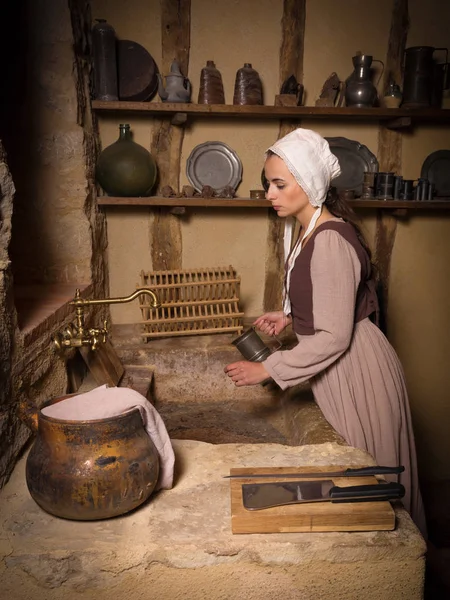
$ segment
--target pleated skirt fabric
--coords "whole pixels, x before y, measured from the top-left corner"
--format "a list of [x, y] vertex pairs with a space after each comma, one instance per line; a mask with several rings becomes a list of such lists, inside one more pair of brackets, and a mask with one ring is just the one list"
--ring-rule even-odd
[[424, 536], [426, 536], [425, 516], [418, 482], [416, 453], [412, 423], [405, 380], [402, 367], [394, 350], [382, 332], [367, 318], [356, 325], [350, 348], [332, 365], [310, 380], [314, 397], [325, 417], [338, 433], [352, 446], [367, 450], [376, 460], [378, 464], [387, 466], [402, 465], [406, 468], [402, 475], [390, 477], [390, 481], [398, 481], [405, 486], [406, 492], [403, 503]]

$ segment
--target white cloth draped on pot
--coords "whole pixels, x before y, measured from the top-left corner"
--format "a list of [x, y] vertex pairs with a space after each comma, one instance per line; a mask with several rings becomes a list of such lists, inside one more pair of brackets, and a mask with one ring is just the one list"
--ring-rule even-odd
[[[319, 218], [332, 180], [338, 177], [341, 171], [338, 159], [331, 151], [328, 142], [316, 132], [306, 129], [298, 128], [273, 144], [267, 151], [273, 153], [282, 159], [290, 172], [307, 196], [311, 205], [317, 208], [306, 231], [302, 237], [306, 238], [314, 229]], [[295, 222], [295, 218], [286, 218], [284, 237], [284, 244], [285, 260], [289, 259], [283, 295], [283, 309], [286, 315], [291, 312], [289, 296], [290, 275], [296, 259], [301, 250], [302, 245], [300, 240], [291, 252], [292, 238]]]
[[55, 419], [77, 421], [87, 421], [108, 418], [123, 414], [137, 408], [140, 412], [144, 427], [155, 446], [159, 456], [160, 470], [158, 481], [155, 489], [170, 489], [173, 485], [173, 480], [175, 457], [171, 442], [162, 418], [150, 402], [138, 392], [130, 388], [110, 387], [103, 385], [88, 392], [72, 396], [42, 409], [41, 412], [45, 415]]

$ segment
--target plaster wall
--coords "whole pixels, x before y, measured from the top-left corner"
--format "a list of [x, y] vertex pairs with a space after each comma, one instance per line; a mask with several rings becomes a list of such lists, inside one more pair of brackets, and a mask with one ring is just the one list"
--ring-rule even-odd
[[[450, 480], [450, 442], [448, 434], [448, 424], [450, 420], [450, 405], [449, 401], [450, 373], [448, 369], [450, 319], [449, 303], [450, 287], [449, 267], [450, 245], [450, 215], [446, 212], [434, 212], [399, 221], [394, 251], [392, 256], [388, 322], [390, 339], [398, 352], [405, 370], [417, 441], [419, 465], [423, 480]], [[450, 4], [436, 0], [424, 3], [419, 0], [410, 0], [409, 5], [411, 23], [407, 46], [426, 45], [450, 48]], [[405, 178], [417, 177], [425, 158], [433, 151], [450, 148], [450, 126], [418, 126], [413, 133], [403, 136], [403, 166]]]
[[[446, 430], [450, 415], [450, 406], [447, 400], [450, 377], [447, 364], [450, 348], [448, 298], [450, 287], [448, 268], [450, 217], [445, 213], [419, 213], [399, 221], [392, 261], [388, 322], [390, 339], [398, 351], [406, 372], [422, 471], [426, 479], [450, 478], [449, 442]], [[207, 0], [192, 0], [189, 75], [193, 88], [192, 100], [197, 101], [200, 71], [208, 59], [214, 60], [223, 77], [227, 104], [232, 102], [235, 73], [245, 62], [251, 62], [262, 78], [266, 104], [272, 104], [279, 89], [278, 61], [281, 32], [282, 0]], [[304, 64], [305, 104], [313, 105], [326, 78], [334, 71], [344, 80], [352, 70], [351, 57], [359, 50], [385, 61], [393, 0], [382, 0], [371, 4], [358, 0], [307, 0]], [[248, 315], [258, 315], [262, 309], [267, 223], [265, 210], [189, 209], [182, 219], [183, 268], [195, 268], [233, 264], [242, 278], [241, 293], [243, 311]], [[187, 128], [183, 146], [180, 185], [188, 183], [185, 173], [186, 160], [194, 146], [207, 140], [221, 140], [230, 145], [242, 159], [244, 173], [238, 196], [249, 196], [249, 190], [259, 186], [264, 151], [278, 136], [278, 122], [238, 120], [196, 120]], [[107, 209], [111, 292], [114, 296], [129, 293], [138, 282], [140, 269], [151, 270], [151, 231], [152, 209], [121, 208]], [[118, 37], [132, 39], [144, 45], [157, 62], [161, 62], [160, 6], [158, 1], [135, 0], [128, 5], [117, 1], [92, 0], [93, 16], [105, 18], [115, 27]], [[409, 0], [410, 27], [407, 45], [450, 46], [450, 5], [439, 0]], [[403, 177], [418, 178], [423, 160], [430, 152], [450, 146], [450, 127], [419, 125], [403, 136]], [[342, 136], [362, 142], [376, 155], [378, 144], [378, 125], [303, 119], [301, 124], [327, 136]], [[98, 122], [103, 148], [116, 140], [121, 117], [102, 116]], [[152, 119], [128, 117], [137, 142], [149, 148], [152, 134]], [[110, 308], [114, 323], [138, 323], [141, 317], [137, 304], [130, 304]], [[375, 211], [360, 211], [367, 238], [373, 244], [376, 222]]]

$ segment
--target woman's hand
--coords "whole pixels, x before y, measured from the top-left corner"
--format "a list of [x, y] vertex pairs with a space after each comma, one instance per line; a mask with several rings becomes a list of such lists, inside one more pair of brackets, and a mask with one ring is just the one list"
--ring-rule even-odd
[[236, 386], [245, 386], [258, 384], [270, 377], [261, 362], [240, 361], [238, 362], [232, 363], [226, 366], [224, 370], [227, 375], [232, 379]]
[[291, 316], [285, 315], [283, 311], [275, 311], [266, 313], [254, 321], [253, 325], [262, 332], [267, 335], [271, 336], [275, 336], [280, 334], [292, 321]]

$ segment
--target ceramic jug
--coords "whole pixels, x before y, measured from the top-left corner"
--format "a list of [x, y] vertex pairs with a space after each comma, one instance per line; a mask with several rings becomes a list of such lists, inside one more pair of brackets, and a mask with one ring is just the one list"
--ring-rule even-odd
[[214, 61], [208, 60], [206, 66], [202, 69], [200, 77], [200, 84], [198, 100], [198, 104], [224, 104], [225, 100], [223, 84], [221, 73], [216, 67]]
[[[146, 431], [138, 408], [117, 416], [88, 421], [72, 421], [52, 418], [33, 407], [22, 404], [19, 411], [22, 419], [36, 434], [36, 439], [28, 455], [26, 465], [26, 481], [31, 496], [43, 510], [58, 517], [74, 520], [93, 520], [113, 517], [129, 512], [147, 500], [155, 489], [159, 474], [159, 458], [156, 448]], [[49, 401], [43, 406], [48, 406], [71, 396], [67, 395]]]
[[376, 86], [372, 82], [372, 62], [379, 62], [382, 66], [382, 70], [377, 82], [377, 86], [384, 70], [384, 64], [378, 60], [374, 60], [372, 56], [361, 54], [352, 57], [354, 69], [353, 73], [346, 80], [345, 98], [347, 106], [363, 108], [372, 107], [376, 104], [378, 98]]
[[263, 105], [263, 94], [262, 83], [258, 72], [253, 68], [251, 63], [245, 63], [243, 67], [238, 70], [236, 74], [233, 101], [233, 105]]
[[184, 77], [177, 62], [178, 61], [173, 61], [171, 67], [170, 74], [165, 77], [166, 83], [164, 88], [163, 80], [160, 74], [158, 74], [158, 92], [160, 97], [163, 102], [174, 102], [189, 103], [191, 95], [191, 85], [188, 79]]
[[149, 196], [157, 178], [157, 165], [149, 151], [132, 140], [129, 123], [119, 125], [120, 134], [118, 140], [103, 150], [98, 159], [96, 167], [96, 179], [108, 196], [131, 197]]

